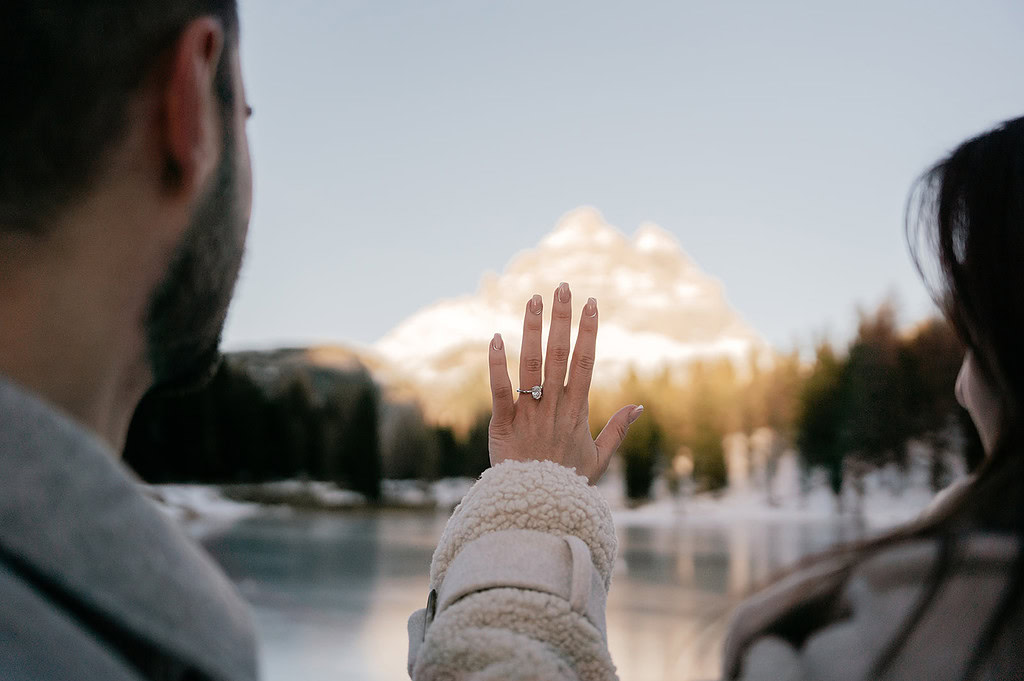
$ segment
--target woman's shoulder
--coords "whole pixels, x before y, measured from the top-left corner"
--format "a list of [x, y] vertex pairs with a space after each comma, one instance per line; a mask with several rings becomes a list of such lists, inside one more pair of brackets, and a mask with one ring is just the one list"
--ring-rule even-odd
[[[873, 592], [883, 592], [928, 580], [940, 555], [944, 551], [940, 539], [921, 539], [902, 543], [881, 551], [860, 563], [851, 574], [851, 578], [864, 580]], [[1011, 568], [1018, 554], [1020, 543], [1016, 536], [999, 533], [975, 532], [953, 543], [949, 549], [952, 562], [951, 579], [966, 579], [990, 573], [1006, 576], [1006, 570]]]
[[824, 556], [805, 567], [791, 573], [743, 601], [734, 611], [724, 646], [723, 657], [723, 677], [727, 679], [738, 678], [743, 658], [754, 643], [760, 639], [778, 639], [798, 648], [810, 633], [833, 619], [837, 598], [848, 575], [848, 561], [839, 556]]
[[[794, 663], [804, 670], [812, 669], [824, 678], [857, 678], [856, 671], [867, 671], [879, 652], [896, 636], [935, 573], [935, 567], [944, 549], [938, 539], [904, 540], [855, 563], [850, 554], [827, 557], [797, 571], [744, 602], [735, 613], [725, 647], [724, 678], [759, 678], [743, 672], [760, 665], [754, 658], [770, 653], [775, 665], [785, 658], [778, 647], [786, 646]], [[1020, 542], [1012, 536], [976, 532], [955, 544], [943, 587], [915, 632], [927, 640], [933, 660], [942, 659], [947, 666], [961, 664], [972, 639], [965, 639], [964, 632], [980, 631], [1002, 592], [1017, 555]], [[914, 639], [908, 641], [908, 651], [914, 650]], [[839, 670], [838, 675], [829, 676], [829, 670]]]

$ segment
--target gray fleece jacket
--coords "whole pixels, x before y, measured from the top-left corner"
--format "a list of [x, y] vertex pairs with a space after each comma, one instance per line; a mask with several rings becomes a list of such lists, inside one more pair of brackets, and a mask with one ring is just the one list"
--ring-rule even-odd
[[246, 606], [214, 563], [139, 492], [131, 476], [103, 442], [48, 404], [10, 382], [0, 379], [0, 678], [4, 681], [65, 681], [93, 679], [108, 681], [254, 681], [258, 677], [255, 639]]
[[[608, 652], [604, 623], [604, 605], [617, 547], [610, 512], [602, 496], [582, 477], [551, 462], [506, 462], [484, 473], [452, 515], [433, 557], [429, 606], [410, 617], [409, 672], [415, 681], [525, 681], [529, 680], [604, 681], [618, 678]], [[840, 560], [822, 561], [792, 575], [742, 604], [735, 614], [723, 655], [723, 678], [745, 681], [853, 681], [867, 678], [875, 660], [902, 627], [921, 594], [937, 556], [935, 544], [922, 540], [883, 551], [851, 570]], [[1005, 536], [977, 534], [965, 541], [951, 575], [887, 673], [886, 679], [952, 680], [961, 678], [979, 636], [1004, 589], [1016, 554], [1016, 541]], [[1024, 620], [1017, 616], [998, 645], [986, 679], [1024, 679], [1024, 656], [1017, 653], [1024, 638]]]

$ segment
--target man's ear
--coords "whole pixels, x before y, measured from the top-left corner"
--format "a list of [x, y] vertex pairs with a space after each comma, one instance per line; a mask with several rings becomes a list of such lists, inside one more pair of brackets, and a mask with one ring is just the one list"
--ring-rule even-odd
[[224, 28], [219, 21], [211, 17], [202, 17], [188, 24], [172, 48], [161, 94], [163, 115], [161, 121], [163, 146], [167, 161], [170, 187], [174, 192], [193, 193], [205, 184], [206, 180], [216, 167], [221, 149], [220, 103], [216, 95], [214, 82], [225, 43]]

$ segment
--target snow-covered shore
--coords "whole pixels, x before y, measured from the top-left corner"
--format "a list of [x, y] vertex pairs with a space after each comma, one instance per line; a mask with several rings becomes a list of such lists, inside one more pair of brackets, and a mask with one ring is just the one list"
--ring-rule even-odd
[[614, 522], [619, 526], [674, 527], [684, 523], [691, 525], [723, 524], [743, 522], [783, 522], [798, 523], [829, 522], [841, 519], [856, 523], [869, 533], [884, 530], [916, 519], [935, 502], [937, 496], [922, 479], [904, 478], [903, 484], [894, 484], [892, 471], [875, 471], [864, 477], [862, 498], [850, 489], [844, 489], [841, 503], [820, 477], [805, 490], [790, 489], [771, 498], [761, 489], [727, 490], [720, 492], [675, 497], [669, 494], [661, 482], [655, 485], [654, 500], [632, 508], [612, 484], [601, 484], [612, 505]]
[[162, 485], [142, 485], [143, 492], [156, 503], [157, 507], [167, 515], [181, 524], [190, 535], [197, 538], [209, 536], [226, 530], [239, 521], [257, 514], [262, 508], [259, 504], [235, 501], [226, 497], [219, 487], [208, 485], [182, 484], [166, 484]]
[[[320, 510], [343, 510], [367, 507], [367, 497], [357, 492], [340, 488], [332, 482], [297, 480], [286, 480], [259, 484], [241, 485], [168, 484], [142, 486], [143, 491], [166, 514], [183, 525], [190, 535], [201, 538], [222, 532], [241, 520], [269, 511], [279, 512], [297, 509]], [[386, 480], [382, 482], [382, 507], [450, 511], [460, 501], [474, 481], [466, 478], [452, 478], [431, 482], [408, 480]]]
[[828, 521], [841, 517], [863, 521], [866, 530], [880, 530], [911, 521], [920, 515], [928, 506], [934, 497], [928, 490], [910, 489], [898, 495], [884, 492], [866, 495], [863, 504], [863, 511], [859, 516], [854, 512], [839, 513], [834, 496], [827, 490], [821, 489], [813, 492], [803, 499], [787, 499], [772, 505], [760, 494], [703, 494], [681, 499], [667, 497], [633, 508], [621, 507], [612, 511], [616, 526], [673, 527], [684, 523], [694, 525], [757, 521], [762, 522], [805, 522]]
[[[832, 521], [841, 517], [860, 523], [866, 531], [882, 530], [914, 519], [934, 500], [934, 494], [921, 484], [906, 485], [899, 493], [878, 474], [867, 476], [862, 501], [846, 496], [844, 513], [840, 514], [835, 496], [824, 484], [816, 484], [802, 494], [790, 493], [779, 495], [770, 503], [763, 491], [748, 490], [674, 497], [667, 492], [663, 483], [656, 484], [653, 501], [631, 507], [624, 498], [618, 472], [613, 470], [600, 487], [612, 506], [614, 521], [619, 526], [674, 527], [684, 525], [706, 525], [751, 522], [775, 522], [798, 523]], [[215, 486], [190, 484], [152, 485], [142, 487], [165, 513], [182, 523], [192, 535], [203, 537], [228, 529], [235, 523], [263, 512], [288, 512], [295, 509], [341, 511], [368, 507], [368, 502], [363, 495], [324, 481], [287, 480], [260, 484]], [[474, 483], [470, 478], [453, 478], [431, 482], [411, 480], [386, 480], [382, 482], [382, 497], [378, 507], [450, 512]], [[860, 513], [851, 510], [860, 505]]]

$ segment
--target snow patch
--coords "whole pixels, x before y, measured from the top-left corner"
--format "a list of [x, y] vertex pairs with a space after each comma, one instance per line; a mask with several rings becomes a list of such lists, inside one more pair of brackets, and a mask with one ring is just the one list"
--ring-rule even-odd
[[[657, 488], [654, 501], [635, 508], [625, 508], [624, 499], [610, 487], [606, 493], [613, 508], [613, 516], [616, 526], [673, 527], [681, 525], [720, 525], [742, 522], [829, 522], [840, 519], [861, 523], [867, 533], [878, 533], [915, 520], [935, 506], [936, 499], [947, 492], [933, 493], [924, 480], [904, 479], [907, 484], [901, 489], [887, 482], [892, 473], [883, 469], [867, 474], [864, 479], [864, 495], [860, 504], [848, 488], [844, 490], [842, 513], [835, 496], [821, 477], [816, 477], [810, 487], [801, 494], [795, 486], [774, 485], [773, 502], [769, 503], [764, 490], [749, 488], [741, 490], [673, 497], [662, 487]], [[781, 457], [776, 481], [797, 480], [796, 471], [785, 471], [788, 457]], [[963, 483], [962, 479], [948, 489]]]
[[647, 222], [642, 224], [636, 233], [633, 240], [635, 249], [641, 253], [656, 254], [677, 254], [682, 252], [681, 244], [675, 236], [654, 223]]
[[595, 209], [588, 207], [583, 207], [567, 213], [559, 222], [554, 231], [545, 237], [541, 242], [541, 248], [553, 250], [564, 250], [597, 245], [606, 247], [614, 245], [624, 239], [611, 226], [606, 223], [602, 215]]
[[606, 322], [601, 329], [596, 356], [603, 369], [611, 369], [620, 357], [629, 357], [631, 366], [639, 369], [652, 370], [665, 364], [690, 362], [696, 359], [725, 356], [740, 360], [747, 355], [753, 345], [749, 338], [723, 337], [707, 343], [681, 342], [666, 335], [650, 332], [632, 332], [618, 324]]
[[[182, 525], [186, 532], [196, 538], [203, 538], [225, 531], [239, 521], [271, 510], [288, 511], [292, 508], [323, 510], [345, 510], [367, 506], [367, 498], [358, 492], [340, 488], [334, 482], [301, 480], [285, 480], [264, 483], [226, 486], [193, 484], [140, 485], [142, 492], [155, 502], [160, 511]], [[448, 512], [458, 504], [476, 481], [469, 478], [448, 478], [432, 482], [413, 480], [382, 480], [382, 501], [385, 505], [414, 508], [434, 508]], [[245, 501], [233, 500], [229, 495], [252, 499]]]
[[141, 491], [156, 503], [157, 508], [169, 517], [181, 524], [188, 534], [196, 538], [206, 537], [226, 530], [239, 521], [257, 514], [261, 508], [258, 504], [235, 501], [227, 498], [218, 487], [209, 485], [183, 484], [166, 484], [162, 485], [140, 485]]

